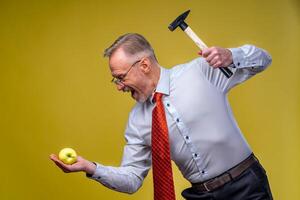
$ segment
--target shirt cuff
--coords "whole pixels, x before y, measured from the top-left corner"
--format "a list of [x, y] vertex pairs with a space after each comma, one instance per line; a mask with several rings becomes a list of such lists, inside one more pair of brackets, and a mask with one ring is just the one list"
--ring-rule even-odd
[[244, 52], [243, 52], [241, 48], [229, 48], [229, 50], [230, 50], [232, 54], [233, 64], [232, 64], [233, 66], [231, 67], [238, 68], [243, 68], [241, 67], [245, 66]]
[[90, 174], [86, 173], [86, 177], [94, 180], [98, 180], [98, 182], [101, 178], [101, 175], [100, 177], [98, 170], [99, 172], [100, 165], [98, 163], [94, 162], [92, 163], [96, 165], [96, 168], [94, 174]]

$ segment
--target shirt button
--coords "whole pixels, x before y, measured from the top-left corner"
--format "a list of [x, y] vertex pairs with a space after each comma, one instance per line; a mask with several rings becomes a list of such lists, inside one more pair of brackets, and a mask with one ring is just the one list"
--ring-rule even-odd
[[168, 108], [170, 105], [168, 102], [167, 104], [166, 104]]
[[198, 154], [196, 153], [193, 154], [194, 157], [198, 157]]
[[237, 65], [240, 66], [240, 62], [238, 62]]
[[180, 121], [178, 117], [176, 120], [178, 123]]
[[189, 140], [189, 136], [185, 136], [185, 139]]
[[206, 172], [203, 170], [200, 172], [203, 174]]
[[100, 175], [98, 178], [97, 176], [97, 179], [101, 179]]

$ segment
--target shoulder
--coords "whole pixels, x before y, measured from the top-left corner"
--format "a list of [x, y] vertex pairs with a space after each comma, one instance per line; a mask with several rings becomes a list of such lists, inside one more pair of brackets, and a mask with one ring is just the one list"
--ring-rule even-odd
[[125, 133], [125, 139], [128, 144], [147, 144], [149, 143], [149, 139], [148, 139], [150, 131], [151, 123], [151, 110], [149, 107], [147, 108], [148, 104], [146, 103], [139, 103], [137, 102], [134, 106], [129, 114], [129, 117]]
[[204, 58], [200, 57], [198, 57], [188, 62], [181, 64], [176, 65], [171, 68], [171, 78], [176, 78], [183, 75], [184, 74], [188, 72], [197, 73], [204, 66], [208, 65]]
[[151, 106], [149, 100], [147, 100], [147, 101], [143, 103], [137, 102], [136, 103], [132, 109], [129, 114], [129, 120], [128, 120], [130, 124], [135, 126], [138, 127], [144, 124], [145, 122], [145, 118], [148, 118], [149, 113], [151, 114], [152, 111]]

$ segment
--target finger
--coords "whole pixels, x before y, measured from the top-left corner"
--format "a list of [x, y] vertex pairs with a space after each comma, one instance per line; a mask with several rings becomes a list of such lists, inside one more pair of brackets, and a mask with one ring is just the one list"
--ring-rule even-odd
[[210, 61], [209, 62], [210, 66], [212, 66], [218, 62], [219, 60], [220, 62], [220, 57], [218, 56], [214, 56], [212, 60]]
[[57, 161], [55, 159], [51, 159], [55, 164], [57, 166], [63, 171], [66, 173], [67, 173], [71, 172], [63, 166]]
[[54, 161], [55, 162], [59, 163], [63, 166], [67, 167], [69, 166], [65, 164], [54, 154], [53, 153], [50, 157], [50, 159]]
[[55, 162], [58, 163], [60, 163], [63, 167], [65, 165], [62, 161], [58, 159], [58, 158], [55, 154], [51, 154], [53, 155], [50, 155], [50, 159]]
[[70, 173], [71, 171], [65, 168], [58, 163], [56, 161], [55, 163], [62, 171], [66, 173]]
[[212, 65], [213, 67], [217, 68], [222, 67], [222, 62], [221, 61], [217, 61], [216, 63]]
[[65, 164], [61, 161], [59, 160], [55, 154], [51, 154], [50, 157], [51, 160], [60, 168], [65, 172], [71, 172], [71, 170], [69, 166]]
[[199, 50], [198, 55], [202, 56], [202, 51], [200, 51]]
[[55, 163], [59, 165], [63, 168], [69, 171], [71, 171], [70, 167], [62, 162], [60, 161], [55, 161]]
[[57, 156], [55, 154], [51, 154], [49, 157], [50, 159], [54, 161], [54, 160], [58, 160]]
[[207, 49], [203, 49], [202, 51], [202, 55], [205, 59], [212, 51], [212, 49], [210, 48], [205, 48]]
[[206, 59], [206, 61], [212, 65], [211, 61], [214, 59], [218, 59], [221, 57], [215, 52], [211, 52]]

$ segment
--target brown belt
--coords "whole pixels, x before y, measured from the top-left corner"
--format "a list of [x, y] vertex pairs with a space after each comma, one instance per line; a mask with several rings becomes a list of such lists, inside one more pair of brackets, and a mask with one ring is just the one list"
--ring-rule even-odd
[[208, 180], [204, 182], [200, 183], [192, 183], [192, 188], [199, 192], [207, 192], [212, 191], [220, 187], [234, 179], [240, 175], [254, 163], [257, 162], [258, 164], [258, 161], [254, 154], [251, 154], [248, 158], [243, 161], [231, 169], [216, 177]]

